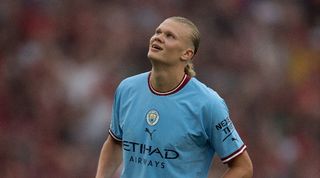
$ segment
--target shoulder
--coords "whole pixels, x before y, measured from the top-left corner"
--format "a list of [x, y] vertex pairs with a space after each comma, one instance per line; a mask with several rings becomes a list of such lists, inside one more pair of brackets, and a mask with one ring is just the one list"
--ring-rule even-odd
[[192, 94], [193, 102], [198, 106], [206, 113], [211, 115], [224, 114], [229, 112], [226, 104], [223, 98], [213, 89], [209, 87], [195, 78], [190, 79], [190, 90]]
[[126, 89], [134, 87], [138, 87], [146, 83], [147, 83], [147, 79], [148, 79], [149, 72], [146, 72], [142, 73], [126, 78], [120, 82], [119, 87], [118, 85], [118, 90], [121, 89]]
[[190, 81], [190, 86], [191, 84], [192, 89], [195, 93], [194, 94], [198, 97], [204, 100], [201, 101], [207, 101], [211, 103], [215, 101], [217, 102], [219, 101], [223, 101], [222, 97], [213, 89], [209, 87], [208, 86], [197, 79], [196, 78], [192, 78]]

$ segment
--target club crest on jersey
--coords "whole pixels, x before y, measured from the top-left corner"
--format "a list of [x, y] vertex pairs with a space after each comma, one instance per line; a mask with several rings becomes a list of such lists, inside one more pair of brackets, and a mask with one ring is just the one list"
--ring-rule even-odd
[[153, 126], [157, 124], [159, 120], [159, 113], [155, 110], [153, 109], [149, 111], [148, 112], [146, 116], [146, 119], [147, 123], [151, 126]]

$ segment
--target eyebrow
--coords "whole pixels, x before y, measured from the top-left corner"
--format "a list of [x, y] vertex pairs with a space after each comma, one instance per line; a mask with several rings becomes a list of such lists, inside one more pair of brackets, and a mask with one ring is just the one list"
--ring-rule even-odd
[[170, 30], [163, 30], [163, 29], [159, 27], [157, 28], [156, 28], [155, 32], [159, 32], [159, 31], [164, 33], [167, 34], [171, 34], [175, 37], [177, 38], [179, 36], [177, 34]]

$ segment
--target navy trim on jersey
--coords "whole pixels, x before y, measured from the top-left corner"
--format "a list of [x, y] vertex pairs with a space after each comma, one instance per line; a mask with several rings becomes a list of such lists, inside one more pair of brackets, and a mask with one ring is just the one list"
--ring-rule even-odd
[[109, 129], [109, 133], [112, 137], [113, 138], [117, 141], [122, 142], [122, 139], [117, 137], [112, 131], [113, 130]]
[[245, 146], [247, 145], [244, 145], [242, 146], [237, 150], [228, 156], [224, 158], [221, 159], [224, 164], [236, 157], [245, 151], [247, 147]]
[[148, 85], [151, 92], [156, 95], [163, 96], [170, 95], [175, 93], [179, 91], [188, 83], [191, 78], [191, 77], [186, 74], [184, 75], [182, 80], [181, 81], [176, 87], [171, 90], [166, 92], [162, 92], [158, 91], [152, 87], [151, 82], [150, 84], [151, 71], [148, 76]]

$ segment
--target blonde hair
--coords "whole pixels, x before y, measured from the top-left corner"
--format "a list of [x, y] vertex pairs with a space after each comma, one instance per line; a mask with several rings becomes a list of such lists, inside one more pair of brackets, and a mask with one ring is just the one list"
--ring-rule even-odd
[[188, 76], [192, 77], [196, 76], [196, 72], [195, 72], [193, 63], [191, 62], [192, 61], [188, 62], [184, 69], [184, 71]]
[[[199, 47], [200, 41], [200, 33], [196, 25], [190, 20], [184, 17], [175, 16], [167, 18], [170, 19], [180, 23], [186, 24], [191, 30], [191, 40], [194, 47], [194, 56], [197, 52]], [[184, 70], [186, 74], [192, 77], [196, 75], [196, 73], [194, 69], [194, 66], [191, 59], [190, 61], [188, 61], [186, 66]]]

